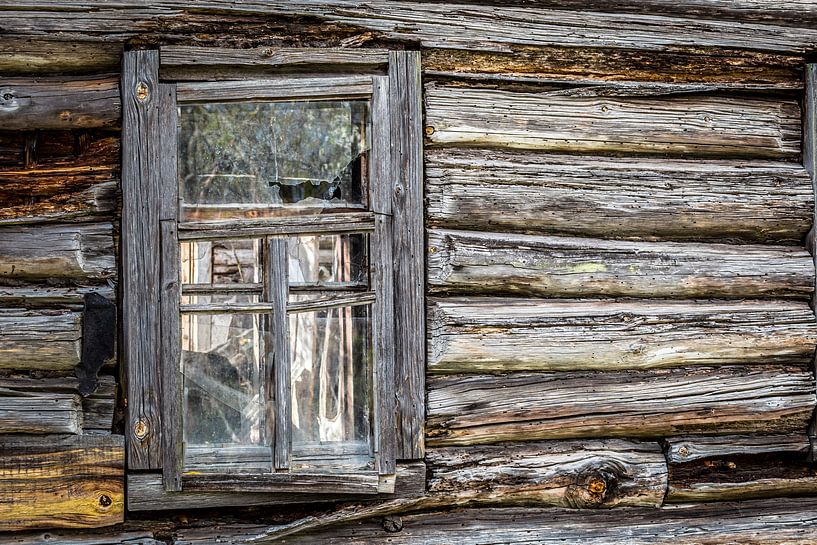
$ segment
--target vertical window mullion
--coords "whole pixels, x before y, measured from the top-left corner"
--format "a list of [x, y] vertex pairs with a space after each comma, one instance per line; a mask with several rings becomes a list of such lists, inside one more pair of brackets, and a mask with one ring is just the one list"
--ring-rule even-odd
[[268, 237], [265, 256], [265, 287], [269, 303], [274, 306], [269, 318], [269, 337], [272, 358], [267, 363], [267, 383], [274, 388], [269, 402], [274, 405], [273, 449], [273, 465], [276, 470], [288, 470], [290, 465], [291, 435], [290, 350], [287, 313], [288, 283], [287, 241], [285, 237]]

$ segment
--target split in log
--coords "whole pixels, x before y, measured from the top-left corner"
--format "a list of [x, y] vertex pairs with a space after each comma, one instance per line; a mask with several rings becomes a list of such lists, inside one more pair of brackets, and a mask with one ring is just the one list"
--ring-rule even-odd
[[0, 312], [0, 369], [61, 371], [72, 369], [80, 363], [82, 338], [81, 323], [81, 314], [76, 312], [44, 311], [23, 311], [3, 308]]
[[717, 438], [702, 438], [700, 443], [694, 438], [675, 439], [670, 441], [668, 454], [669, 466], [669, 485], [666, 499], [667, 503], [743, 500], [753, 498], [810, 495], [817, 494], [817, 470], [810, 466], [807, 460], [810, 448], [808, 436], [745, 436]]
[[817, 333], [813, 312], [806, 302], [763, 301], [712, 302], [708, 301], [648, 301], [558, 300], [487, 298], [448, 298], [429, 300], [428, 372], [432, 374], [469, 373], [501, 373], [513, 371], [552, 371], [645, 369], [699, 365], [746, 365], [793, 364], [809, 368], [814, 358]]
[[506, 6], [376, 0], [362, 4], [355, 0], [321, 0], [243, 2], [226, 6], [221, 1], [170, 2], [150, 7], [143, 2], [121, 2], [115, 5], [99, 0], [30, 1], [13, 3], [14, 16], [4, 18], [4, 33], [9, 36], [32, 36], [42, 39], [75, 41], [88, 35], [103, 41], [122, 41], [135, 36], [189, 36], [189, 40], [208, 36], [207, 30], [220, 28], [237, 16], [252, 16], [261, 31], [266, 29], [260, 23], [276, 22], [273, 28], [282, 26], [282, 21], [312, 21], [317, 26], [355, 30], [360, 41], [374, 36], [387, 40], [405, 41], [431, 47], [510, 52], [517, 46], [615, 47], [664, 50], [680, 46], [743, 49], [797, 53], [814, 49], [817, 39], [810, 8], [799, 5], [795, 8], [777, 10], [778, 16], [769, 21], [754, 3], [754, 10], [730, 9], [734, 20], [722, 20], [709, 10], [691, 9], [683, 17], [674, 12], [675, 5], [658, 14], [620, 13]]
[[266, 543], [296, 534], [310, 533], [327, 526], [372, 518], [447, 507], [485, 505], [521, 505], [556, 506], [587, 509], [620, 506], [645, 506], [658, 507], [662, 504], [666, 489], [666, 463], [657, 444], [608, 440], [591, 442], [558, 442], [527, 444], [509, 444], [498, 447], [483, 447], [436, 449], [426, 451], [431, 472], [427, 495], [417, 498], [406, 498], [378, 504], [344, 506], [328, 515], [307, 517], [266, 531], [256, 541]]
[[805, 430], [815, 406], [815, 382], [810, 370], [784, 367], [767, 367], [760, 369], [741, 367], [723, 367], [643, 372], [577, 373], [524, 373], [494, 376], [456, 376], [431, 378], [428, 383], [427, 441], [429, 445], [444, 446], [495, 443], [505, 441], [591, 437], [656, 437], [688, 433], [716, 434], [753, 433], [793, 433]]
[[797, 89], [803, 86], [801, 57], [747, 51], [682, 49], [650, 52], [637, 49], [516, 46], [511, 53], [500, 53], [454, 49], [429, 49], [423, 51], [423, 71], [426, 77], [449, 77], [522, 82], [593, 84], [606, 83], [652, 82], [666, 86], [667, 91], [681, 90], [686, 86], [696, 86], [702, 89]]
[[0, 229], [0, 277], [26, 279], [98, 280], [114, 277], [116, 271], [112, 227], [110, 223], [94, 224], [51, 224], [39, 226], [8, 227]]
[[604, 238], [695, 240], [802, 244], [813, 220], [814, 193], [809, 175], [800, 164], [780, 162], [696, 160], [673, 160], [649, 158], [629, 159], [566, 156], [495, 150], [429, 148], [425, 153], [428, 222], [430, 226], [487, 231], [506, 231], [536, 234], [563, 234]]
[[661, 298], [759, 297], [794, 298], [808, 299], [814, 288], [814, 264], [806, 249], [783, 246], [708, 244], [663, 242], [638, 242], [441, 230], [429, 230], [428, 235], [428, 281], [431, 292], [459, 294], [500, 294], [561, 297], [611, 296]]
[[615, 153], [651, 153], [694, 156], [718, 156], [796, 159], [800, 152], [801, 123], [800, 110], [796, 102], [790, 99], [752, 98], [700, 95], [650, 98], [566, 96], [560, 93], [532, 93], [427, 84], [425, 96], [426, 133], [432, 145], [508, 147], [552, 152]]
[[99, 527], [122, 523], [124, 516], [124, 449], [122, 436], [76, 437], [0, 437], [0, 530], [16, 530], [30, 528], [69, 527]]
[[[386, 542], [392, 545], [449, 545], [453, 543], [464, 545], [512, 545], [524, 543], [543, 545], [563, 545], [567, 543], [602, 543], [610, 545], [723, 545], [739, 543], [743, 545], [807, 545], [814, 542], [814, 528], [817, 523], [817, 500], [804, 498], [796, 501], [765, 500], [749, 502], [712, 504], [666, 509], [629, 508], [585, 511], [578, 517], [575, 511], [567, 509], [522, 507], [468, 509], [401, 516], [400, 532], [385, 527], [380, 520], [342, 525], [281, 540], [288, 545], [340, 545], [350, 543], [358, 545], [378, 545]], [[275, 542], [263, 537], [265, 529], [262, 525], [219, 525], [218, 538], [220, 545], [243, 545]], [[200, 528], [178, 529], [174, 545], [210, 545], [213, 541], [213, 525], [209, 524]]]
[[31, 75], [35, 74], [50, 75], [56, 73], [68, 75], [114, 72], [118, 70], [121, 60], [122, 44], [110, 43], [105, 44], [83, 41], [74, 42], [3, 39], [0, 42], [0, 73], [5, 76], [16, 75]]
[[308, 494], [255, 493], [237, 492], [211, 492], [195, 491], [167, 492], [162, 482], [162, 475], [154, 473], [134, 473], [128, 475], [127, 492], [128, 511], [149, 511], [173, 509], [200, 509], [229, 506], [239, 506], [243, 507], [268, 505], [311, 504], [325, 502], [368, 500], [384, 501], [403, 498], [415, 498], [424, 494], [426, 487], [426, 465], [422, 462], [398, 463], [394, 493], [362, 496], [346, 495], [342, 497]]
[[33, 79], [29, 78], [4, 78], [0, 84], [0, 121], [4, 130], [63, 129], [113, 127], [119, 124], [121, 113], [121, 104], [119, 94], [119, 78], [115, 76], [95, 77], [54, 77]]

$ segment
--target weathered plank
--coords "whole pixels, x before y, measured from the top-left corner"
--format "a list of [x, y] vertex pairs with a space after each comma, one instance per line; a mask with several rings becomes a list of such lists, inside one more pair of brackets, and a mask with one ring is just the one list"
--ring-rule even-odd
[[[374, 545], [386, 542], [392, 545], [447, 545], [454, 543], [465, 545], [514, 545], [518, 544], [561, 545], [568, 543], [603, 543], [609, 545], [722, 545], [739, 543], [745, 545], [807, 545], [813, 542], [814, 526], [817, 522], [817, 502], [813, 498], [794, 501], [767, 500], [751, 502], [715, 504], [657, 510], [649, 508], [630, 508], [585, 511], [578, 517], [575, 510], [521, 507], [515, 508], [465, 509], [400, 516], [396, 526], [386, 527], [381, 519], [329, 528], [318, 532], [288, 537], [285, 542], [289, 545], [338, 545], [352, 543], [359, 545]], [[226, 545], [244, 544], [264, 533], [265, 527], [251, 524], [222, 525], [218, 532], [219, 543]], [[175, 545], [201, 545], [213, 543], [213, 528], [203, 527], [178, 530]], [[257, 540], [252, 543], [272, 543], [274, 540]]]
[[61, 545], [167, 545], [165, 541], [158, 541], [153, 538], [153, 533], [149, 531], [114, 529], [107, 531], [102, 531], [85, 529], [79, 530], [66, 530], [52, 529], [46, 532], [17, 532], [0, 534], [0, 540], [9, 545], [53, 545], [57, 542]]
[[601, 10], [585, 11], [511, 6], [475, 5], [378, 0], [361, 4], [353, 0], [247, 1], [227, 6], [217, 0], [189, 2], [174, 0], [147, 7], [143, 2], [123, 2], [113, 5], [102, 0], [78, 1], [31, 0], [6, 4], [17, 12], [3, 24], [7, 35], [34, 36], [65, 40], [91, 35], [101, 40], [119, 41], [135, 35], [150, 36], [158, 33], [201, 36], [203, 29], [217, 28], [237, 15], [264, 16], [272, 21], [307, 19], [328, 27], [350, 28], [362, 35], [368, 33], [385, 39], [418, 42], [424, 46], [510, 52], [518, 45], [564, 45], [574, 47], [624, 47], [660, 50], [681, 46], [750, 49], [801, 53], [817, 45], [817, 35], [805, 17], [801, 24], [799, 16], [810, 13], [808, 6], [777, 10], [778, 17], [768, 20], [755, 4], [754, 17], [744, 16], [743, 6], [731, 9], [735, 22], [714, 17], [706, 10], [692, 10], [690, 15], [680, 17], [670, 10], [662, 14], [610, 13]]
[[96, 293], [112, 301], [115, 299], [114, 291], [111, 285], [105, 285], [82, 287], [51, 287], [39, 285], [29, 286], [0, 286], [0, 304], [6, 306], [28, 308], [65, 308], [81, 310], [85, 295], [89, 293]]
[[666, 86], [667, 91], [677, 91], [689, 86], [707, 89], [783, 89], [802, 88], [802, 58], [769, 53], [732, 50], [709, 50], [681, 49], [651, 52], [640, 49], [562, 47], [558, 46], [534, 47], [517, 47], [512, 52], [502, 53], [456, 49], [429, 49], [423, 51], [423, 71], [426, 76], [466, 78], [489, 80], [528, 82], [622, 85], [633, 82], [650, 82]]
[[755, 433], [791, 433], [804, 430], [815, 406], [815, 384], [810, 371], [795, 368], [771, 367], [756, 369], [741, 367], [724, 367], [644, 372], [578, 373], [524, 373], [495, 376], [455, 376], [429, 379], [427, 434], [427, 444], [438, 446], [493, 443], [502, 441], [589, 437], [646, 437], [693, 433], [728, 434], [748, 432]]
[[160, 149], [167, 144], [160, 141], [159, 120], [159, 87], [158, 75], [159, 57], [158, 50], [126, 51], [123, 61], [121, 90], [123, 109], [122, 148], [122, 193], [123, 199], [121, 231], [123, 362], [127, 371], [127, 432], [128, 465], [129, 469], [154, 469], [162, 466], [160, 351], [160, 227], [159, 223], [160, 201]]
[[99, 527], [122, 523], [124, 516], [124, 449], [122, 436], [90, 437], [74, 437], [22, 438], [0, 437], [0, 530], [59, 527]]
[[795, 100], [778, 98], [744, 98], [710, 95], [647, 98], [574, 96], [561, 91], [537, 93], [433, 84], [426, 84], [425, 102], [426, 128], [429, 143], [435, 145], [490, 146], [577, 153], [648, 153], [703, 156], [756, 157], [796, 159], [800, 152], [800, 110]]
[[80, 362], [82, 341], [81, 314], [77, 312], [45, 311], [24, 311], [13, 309], [0, 309], [0, 369], [31, 370], [46, 370], [55, 371], [72, 369]]
[[17, 393], [3, 392], [7, 395], [0, 397], [0, 433], [14, 433], [43, 434], [56, 433], [77, 434], [81, 433], [83, 417], [81, 401], [79, 395], [66, 393]]
[[779, 162], [699, 160], [635, 159], [588, 157], [477, 149], [432, 149], [425, 152], [428, 223], [432, 226], [490, 231], [508, 231], [535, 234], [564, 234], [605, 238], [692, 240], [712, 240], [723, 239], [745, 242], [801, 244], [813, 221], [814, 192], [807, 171], [800, 164]]
[[394, 341], [396, 391], [397, 457], [404, 459], [423, 458], [424, 448], [423, 430], [425, 411], [424, 353], [425, 335], [424, 305], [425, 285], [423, 275], [423, 183], [421, 77], [419, 52], [391, 52], [389, 65], [390, 111], [392, 130], [392, 176], [391, 195], [393, 219], [392, 243], [394, 248]]
[[19, 226], [7, 227], [0, 229], [0, 277], [26, 279], [100, 280], [113, 277], [116, 273], [112, 227], [111, 223], [89, 224], [52, 224], [40, 226]]
[[128, 509], [132, 511], [151, 511], [173, 509], [199, 509], [230, 506], [240, 506], [244, 507], [281, 504], [322, 503], [337, 501], [364, 500], [385, 500], [421, 496], [425, 493], [426, 479], [426, 466], [424, 462], [398, 463], [394, 490], [394, 494], [383, 494], [362, 496], [346, 495], [342, 497], [311, 494], [298, 494], [190, 491], [172, 492], [166, 491], [160, 474], [146, 473], [135, 473], [128, 476], [127, 491]]
[[109, 127], [118, 125], [121, 113], [119, 94], [118, 77], [112, 76], [94, 77], [39, 77], [35, 79], [25, 78], [4, 78], [0, 87], [0, 121], [4, 130], [63, 129]]
[[307, 517], [262, 532], [261, 542], [276, 541], [295, 534], [313, 533], [322, 528], [377, 517], [395, 521], [395, 531], [399, 531], [399, 514], [443, 508], [484, 505], [502, 505], [555, 506], [588, 509], [627, 506], [660, 506], [665, 494], [667, 481], [666, 463], [657, 444], [615, 440], [583, 442], [555, 442], [528, 444], [506, 444], [502, 446], [438, 449], [427, 450], [430, 472], [428, 493], [421, 496], [365, 505], [343, 505], [331, 513]]
[[428, 370], [430, 374], [469, 373], [500, 373], [512, 371], [548, 371], [641, 369], [706, 365], [746, 365], [791, 364], [809, 368], [814, 357], [817, 340], [817, 325], [810, 307], [804, 302], [758, 301], [721, 302], [699, 301], [657, 301], [561, 300], [482, 298], [431, 299], [429, 307]]
[[[810, 175], [815, 193], [817, 195], [817, 64], [809, 63], [805, 67], [805, 78], [806, 82], [803, 103], [804, 112], [803, 121], [803, 165]], [[809, 434], [812, 444], [812, 449], [809, 457], [812, 462], [817, 461], [817, 411], [816, 411], [809, 426]], [[810, 247], [815, 267], [817, 269], [817, 234], [816, 227], [812, 227], [812, 231], [808, 234], [806, 245]], [[817, 309], [817, 276], [815, 276], [815, 292], [812, 297], [812, 307]], [[813, 211], [814, 222], [817, 226], [817, 199]], [[815, 361], [815, 371], [817, 374], [817, 361]]]
[[814, 268], [811, 256], [803, 248], [780, 246], [616, 241], [581, 238], [471, 232], [473, 231], [428, 230], [428, 281], [431, 291], [437, 293], [535, 295], [561, 297], [611, 296], [658, 298], [665, 297], [701, 298], [718, 297], [772, 297], [808, 299], [813, 292]]
[[790, 453], [806, 455], [809, 450], [809, 438], [804, 434], [794, 434], [790, 435], [749, 435], [727, 436], [677, 436], [663, 439], [666, 457], [669, 463], [680, 464], [707, 458], [712, 458], [736, 454], [753, 455], [776, 453]]
[[74, 42], [38, 40], [0, 39], [0, 75], [50, 75], [55, 73], [74, 74], [110, 73], [118, 70], [122, 51], [122, 44], [112, 43], [98, 43], [83, 41]]

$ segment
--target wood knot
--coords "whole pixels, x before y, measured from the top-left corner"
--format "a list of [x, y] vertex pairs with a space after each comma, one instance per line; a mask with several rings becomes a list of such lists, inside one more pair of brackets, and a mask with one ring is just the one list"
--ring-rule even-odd
[[144, 420], [140, 420], [135, 423], [133, 430], [134, 434], [137, 439], [141, 441], [145, 439], [149, 432], [149, 426]]
[[139, 81], [136, 85], [135, 90], [135, 96], [140, 102], [144, 102], [148, 99], [149, 95], [149, 89], [147, 84], [143, 81]]
[[599, 478], [595, 478], [590, 481], [587, 488], [591, 494], [600, 496], [603, 495], [606, 490], [607, 486], [605, 481]]
[[102, 510], [106, 510], [113, 504], [113, 500], [109, 495], [105, 494], [101, 494], [98, 498], [98, 503]]
[[383, 518], [382, 525], [385, 531], [390, 533], [394, 533], [399, 532], [403, 529], [403, 524], [401, 516], [387, 516]]
[[678, 454], [682, 457], [687, 457], [689, 454], [689, 450], [687, 446], [683, 444], [678, 450]]
[[430, 136], [434, 134], [435, 130], [436, 129], [432, 126], [426, 126], [425, 129], [425, 134], [428, 136]]

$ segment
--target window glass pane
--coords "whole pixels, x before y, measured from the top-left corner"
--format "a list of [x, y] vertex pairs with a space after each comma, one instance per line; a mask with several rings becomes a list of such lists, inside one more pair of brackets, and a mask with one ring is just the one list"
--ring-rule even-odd
[[312, 286], [325, 288], [338, 287], [368, 286], [368, 236], [364, 234], [351, 234], [349, 235], [326, 235], [293, 237], [288, 239], [288, 248], [289, 278], [290, 286]]
[[258, 283], [262, 281], [261, 250], [262, 245], [260, 239], [241, 239], [233, 240], [199, 241], [182, 242], [180, 246], [182, 284], [219, 284]]
[[270, 445], [267, 430], [264, 368], [265, 348], [261, 324], [264, 317], [260, 314], [181, 314], [181, 370], [183, 377], [183, 434], [186, 451], [195, 451], [197, 446], [241, 447]]
[[308, 210], [319, 211], [326, 208], [361, 208], [365, 205], [369, 112], [369, 101], [309, 101], [218, 103], [187, 105], [179, 107], [179, 165], [182, 220], [265, 217]]
[[[339, 455], [346, 455], [348, 460], [359, 459], [371, 464], [371, 368], [372, 364], [371, 343], [371, 305], [361, 305], [308, 312], [291, 313], [289, 317], [291, 360], [292, 422], [292, 454], [294, 459], [311, 460], [316, 465], [322, 457], [336, 461]], [[353, 453], [359, 456], [348, 457]]]
[[184, 305], [205, 305], [209, 304], [218, 305], [257, 303], [261, 301], [260, 295], [241, 293], [221, 293], [219, 294], [194, 294], [181, 296], [181, 303]]

